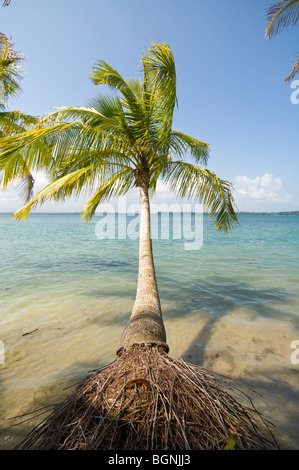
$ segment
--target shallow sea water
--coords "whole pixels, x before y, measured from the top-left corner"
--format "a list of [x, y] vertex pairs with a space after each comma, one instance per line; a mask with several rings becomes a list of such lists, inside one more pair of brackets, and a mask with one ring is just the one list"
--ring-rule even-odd
[[[36, 418], [14, 427], [17, 422], [26, 420], [29, 415], [20, 419], [16, 417], [59, 401], [70, 393], [70, 387], [86, 376], [91, 371], [112, 361], [119, 346], [121, 334], [129, 318], [135, 297], [138, 267], [138, 239], [112, 239], [101, 240], [96, 236], [101, 218], [96, 216], [91, 223], [83, 223], [77, 214], [33, 214], [23, 222], [12, 221], [9, 214], [0, 214], [0, 341], [4, 348], [4, 363], [0, 365], [0, 449], [12, 449], [36, 423]], [[205, 215], [203, 226], [203, 247], [194, 251], [186, 250], [186, 239], [157, 239], [153, 241], [156, 272], [165, 323], [171, 354], [230, 377], [250, 391], [255, 405], [269, 415], [276, 427], [275, 436], [282, 448], [299, 449], [299, 364], [292, 362], [296, 352], [290, 345], [299, 338], [299, 217], [240, 215], [240, 226], [227, 236], [217, 232]]]

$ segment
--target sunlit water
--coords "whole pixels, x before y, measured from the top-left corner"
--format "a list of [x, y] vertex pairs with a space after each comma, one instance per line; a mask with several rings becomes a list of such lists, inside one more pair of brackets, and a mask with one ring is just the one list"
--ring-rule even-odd
[[[64, 215], [32, 215], [22, 223], [13, 221], [9, 215], [3, 213], [0, 217], [0, 338], [2, 346], [1, 382], [0, 449], [12, 449], [36, 422], [27, 421], [20, 426], [9, 427], [17, 421], [11, 419], [60, 400], [70, 392], [68, 388], [86, 376], [91, 371], [113, 360], [120, 343], [120, 337], [130, 315], [135, 296], [138, 266], [138, 239], [100, 239], [96, 236], [99, 216], [89, 224], [81, 222], [78, 214]], [[294, 363], [295, 351], [290, 345], [299, 337], [299, 216], [240, 216], [240, 226], [227, 236], [216, 231], [208, 218], [204, 215], [203, 244], [200, 250], [187, 250], [185, 239], [157, 239], [153, 241], [156, 272], [171, 355], [229, 376], [251, 390], [254, 403], [271, 417], [276, 426], [276, 437], [283, 448], [299, 449], [299, 364]]]

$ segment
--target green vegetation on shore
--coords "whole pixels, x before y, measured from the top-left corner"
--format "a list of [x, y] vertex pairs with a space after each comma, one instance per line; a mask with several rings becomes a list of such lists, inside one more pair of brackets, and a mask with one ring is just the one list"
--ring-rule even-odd
[[281, 212], [238, 212], [238, 215], [263, 215], [280, 216], [299, 216], [299, 211], [283, 211]]
[[[272, 212], [246, 212], [240, 211], [242, 212], [237, 212], [238, 216], [246, 215], [261, 216], [299, 216], [299, 211], [294, 211]], [[67, 215], [80, 214], [80, 212], [56, 212], [52, 211], [54, 212], [36, 212], [36, 215]], [[0, 212], [0, 214], [6, 214], [13, 215], [12, 211], [8, 212]], [[103, 213], [99, 212], [94, 214], [96, 215], [100, 215]], [[204, 212], [205, 216], [206, 215], [210, 214], [208, 212]], [[34, 213], [30, 215], [35, 215]], [[160, 212], [158, 213], [162, 213], [164, 212]], [[134, 215], [133, 213], [130, 215]]]

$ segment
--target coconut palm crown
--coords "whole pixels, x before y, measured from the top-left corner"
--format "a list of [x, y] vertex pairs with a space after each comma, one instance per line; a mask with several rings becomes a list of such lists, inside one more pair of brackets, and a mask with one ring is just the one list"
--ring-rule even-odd
[[[34, 170], [46, 170], [51, 182], [24, 206], [13, 215], [19, 219], [24, 219], [34, 207], [48, 200], [57, 200], [80, 194], [84, 190], [89, 191], [96, 187], [96, 190], [84, 206], [81, 213], [82, 219], [91, 219], [98, 205], [105, 200], [125, 194], [133, 186], [146, 187], [152, 195], [155, 191], [158, 178], [163, 179], [172, 191], [179, 197], [190, 197], [200, 199], [213, 217], [217, 228], [227, 231], [237, 222], [231, 184], [221, 179], [213, 172], [200, 166], [207, 163], [209, 155], [209, 145], [180, 131], [172, 129], [174, 110], [177, 102], [176, 93], [176, 76], [173, 54], [167, 44], [153, 44], [142, 58], [143, 70], [143, 78], [124, 80], [118, 72], [105, 62], [99, 61], [94, 67], [90, 76], [93, 83], [106, 85], [115, 91], [114, 95], [99, 96], [91, 101], [89, 107], [66, 107], [44, 116], [33, 129], [10, 138], [1, 140], [1, 148], [0, 171], [11, 167], [11, 180], [21, 152], [27, 152], [26, 161], [29, 167]], [[182, 158], [187, 154], [193, 159], [194, 164], [189, 163]]]

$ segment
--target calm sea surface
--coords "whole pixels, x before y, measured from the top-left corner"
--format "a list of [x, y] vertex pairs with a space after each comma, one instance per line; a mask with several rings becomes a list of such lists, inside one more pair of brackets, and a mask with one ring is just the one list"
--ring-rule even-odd
[[[32, 214], [23, 222], [13, 221], [9, 214], [0, 214], [0, 339], [2, 346], [2, 363], [0, 367], [0, 428], [0, 449], [12, 448], [32, 425], [30, 421], [17, 428], [11, 428], [11, 418], [54, 402], [64, 396], [65, 388], [85, 376], [89, 371], [114, 359], [122, 331], [130, 315], [136, 290], [138, 267], [138, 239], [124, 238], [124, 227], [119, 229], [120, 237], [113, 239], [99, 239], [99, 215], [90, 223], [81, 222], [78, 214]], [[299, 449], [299, 365], [294, 362], [296, 350], [291, 347], [292, 342], [299, 339], [299, 217], [240, 215], [240, 226], [227, 236], [216, 231], [206, 215], [203, 222], [203, 246], [198, 250], [187, 250], [186, 239], [169, 239], [156, 238], [153, 242], [156, 273], [171, 354], [229, 376], [254, 390], [257, 404], [273, 417], [277, 426], [278, 438], [286, 448]], [[134, 230], [136, 218], [132, 217], [126, 220]]]

